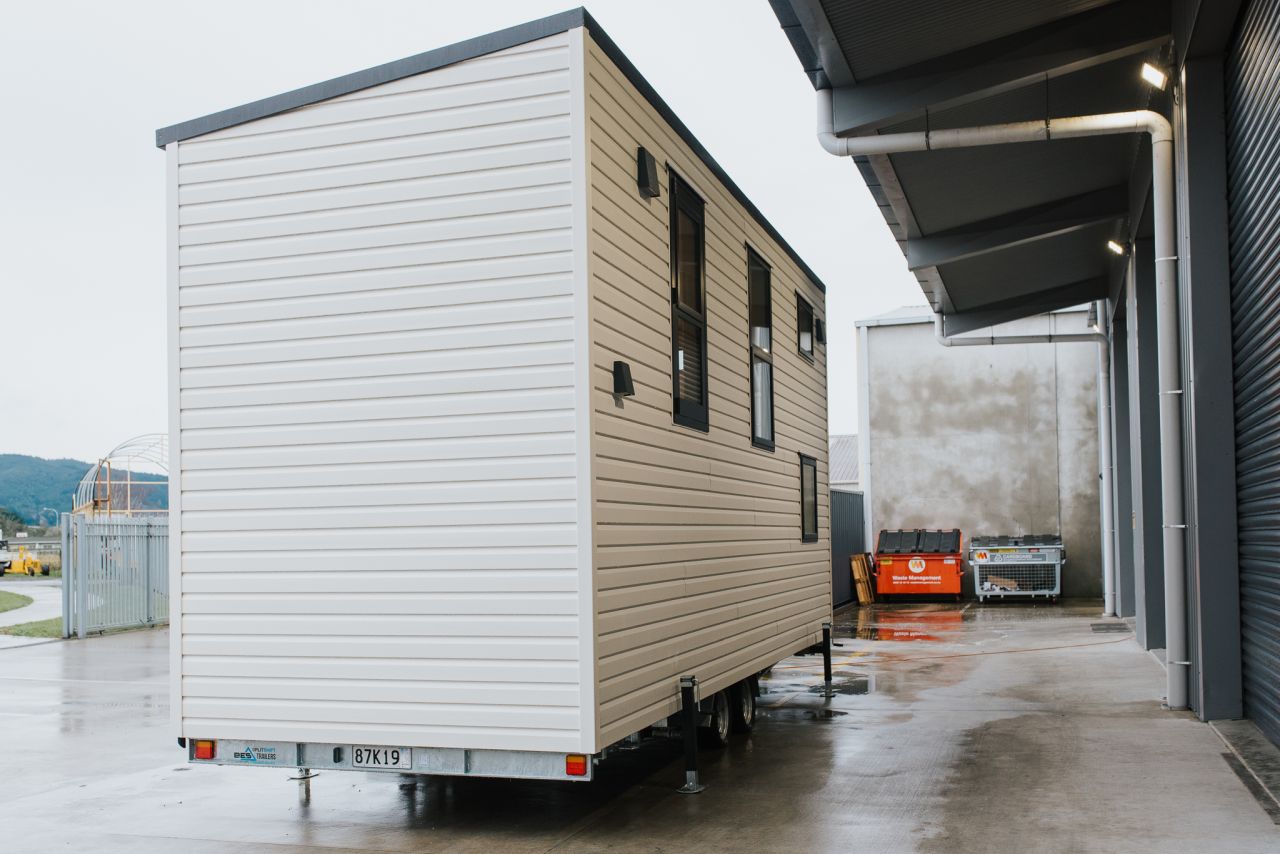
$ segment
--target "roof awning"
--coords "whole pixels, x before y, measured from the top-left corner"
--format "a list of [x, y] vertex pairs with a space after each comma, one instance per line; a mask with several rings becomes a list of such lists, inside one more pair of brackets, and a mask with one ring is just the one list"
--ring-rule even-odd
[[[836, 134], [846, 136], [971, 126], [1163, 107], [1166, 95], [1140, 79], [1143, 62], [1161, 67], [1171, 36], [1169, 4], [1150, 0], [770, 0], [814, 88], [831, 88]], [[1109, 240], [1127, 244], [1139, 229], [1149, 181], [1149, 142], [1137, 134], [854, 158], [931, 306], [943, 313], [949, 335], [1105, 297], [1117, 290], [1126, 263], [1106, 248]]]

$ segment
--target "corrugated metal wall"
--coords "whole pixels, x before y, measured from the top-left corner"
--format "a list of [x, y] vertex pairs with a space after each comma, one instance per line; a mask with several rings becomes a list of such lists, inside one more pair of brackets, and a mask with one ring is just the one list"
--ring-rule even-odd
[[1258, 0], [1245, 8], [1227, 59], [1227, 117], [1237, 470], [1240, 587], [1245, 714], [1280, 743], [1280, 63], [1280, 0]]
[[854, 597], [849, 556], [867, 551], [864, 518], [864, 493], [831, 490], [832, 589], [833, 603], [837, 607], [852, 601]]

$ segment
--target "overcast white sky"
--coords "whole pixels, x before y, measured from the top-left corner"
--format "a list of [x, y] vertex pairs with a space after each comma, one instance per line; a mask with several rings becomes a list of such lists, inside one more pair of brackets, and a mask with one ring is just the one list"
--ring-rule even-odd
[[[359, 3], [312, 0], [224, 0], [210, 5], [170, 2], [52, 2], [11, 5], [0, 33], [0, 70], [7, 82], [0, 147], [0, 382], [0, 451], [94, 459], [133, 434], [166, 431], [163, 154], [153, 146], [156, 128], [560, 11], [567, 0], [479, 0], [469, 3], [392, 0]], [[813, 94], [766, 0], [595, 0], [589, 10], [669, 104], [828, 286], [831, 432], [857, 431], [854, 320], [924, 300], [853, 164], [826, 155], [813, 139]]]

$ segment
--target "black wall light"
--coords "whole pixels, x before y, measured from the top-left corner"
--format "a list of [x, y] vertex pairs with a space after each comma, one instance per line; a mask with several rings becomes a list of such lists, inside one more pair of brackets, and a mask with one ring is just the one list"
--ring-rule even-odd
[[818, 344], [825, 344], [825, 326], [823, 320], [820, 318], [815, 318], [815, 338]]
[[613, 364], [613, 395], [621, 397], [634, 396], [635, 392], [628, 362], [616, 361]]
[[659, 196], [659, 181], [656, 161], [653, 155], [643, 147], [639, 147], [637, 151], [637, 182], [639, 191], [642, 197], [653, 198]]

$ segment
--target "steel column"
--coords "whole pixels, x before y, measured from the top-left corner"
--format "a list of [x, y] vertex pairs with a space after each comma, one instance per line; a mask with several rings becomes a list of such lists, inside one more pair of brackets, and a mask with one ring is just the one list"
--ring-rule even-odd
[[1181, 241], [1182, 266], [1181, 311], [1187, 384], [1185, 394], [1188, 516], [1188, 591], [1191, 604], [1191, 660], [1196, 663], [1191, 692], [1192, 706], [1202, 719], [1238, 719], [1242, 714], [1240, 597], [1239, 592], [1230, 271], [1229, 258], [1223, 64], [1220, 57], [1188, 61], [1183, 70], [1178, 107]]
[[1155, 287], [1152, 260], [1154, 252], [1150, 239], [1135, 242], [1131, 285], [1128, 291], [1126, 317], [1128, 325], [1129, 362], [1131, 483], [1133, 495], [1133, 532], [1136, 630], [1138, 640], [1146, 649], [1163, 648], [1165, 644], [1160, 492], [1158, 393], [1156, 378], [1156, 341], [1154, 315]]
[[1135, 617], [1135, 562], [1134, 501], [1132, 471], [1128, 342], [1128, 333], [1125, 319], [1117, 318], [1112, 323], [1112, 415], [1114, 440], [1116, 547], [1116, 615], [1120, 617]]

